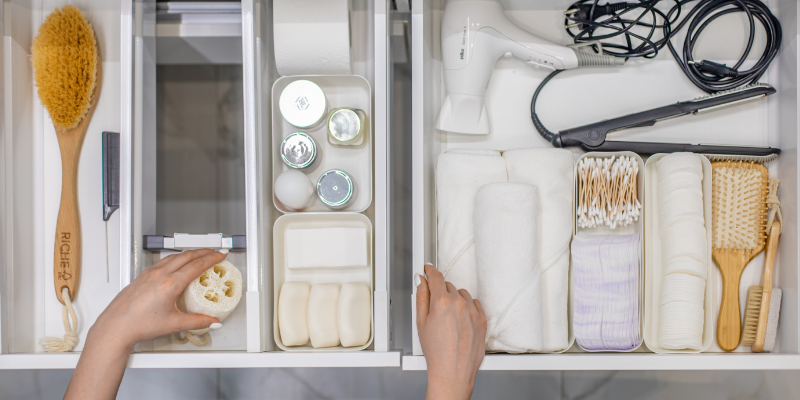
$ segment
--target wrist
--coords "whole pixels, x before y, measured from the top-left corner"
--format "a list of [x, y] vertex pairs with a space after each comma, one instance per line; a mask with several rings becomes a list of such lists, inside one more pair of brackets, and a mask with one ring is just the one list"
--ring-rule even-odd
[[474, 379], [453, 379], [449, 377], [443, 376], [429, 370], [428, 372], [427, 393], [427, 398], [432, 399], [440, 399], [455, 400], [470, 399], [474, 388]]
[[115, 351], [127, 353], [131, 353], [137, 341], [118, 334], [108, 329], [107, 330], [102, 323], [93, 325], [88, 332], [85, 346], [94, 346], [101, 347], [108, 351]]

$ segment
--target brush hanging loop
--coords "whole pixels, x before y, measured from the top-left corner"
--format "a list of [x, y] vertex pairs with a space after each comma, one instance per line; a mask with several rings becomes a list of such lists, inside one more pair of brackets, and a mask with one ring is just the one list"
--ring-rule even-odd
[[[195, 345], [200, 347], [204, 347], [210, 344], [210, 337], [208, 333], [196, 336], [187, 330], [183, 332], [177, 332], [172, 335], [173, 341], [178, 344], [184, 344], [190, 342]], [[186, 335], [182, 338], [181, 334]]]
[[[70, 299], [68, 287], [62, 287], [62, 297], [64, 300], [64, 304], [62, 308], [62, 318], [65, 330], [63, 340], [55, 337], [45, 337], [40, 339], [39, 342], [44, 348], [46, 352], [67, 352], [72, 351], [74, 347], [78, 344], [79, 340], [77, 336], [78, 324], [78, 318]], [[72, 324], [70, 324], [70, 316], [72, 319]]]
[[774, 221], [778, 221], [781, 223], [779, 233], [782, 233], [783, 221], [780, 206], [781, 205], [780, 200], [777, 195], [777, 191], [781, 181], [777, 178], [771, 178], [769, 182], [767, 200], [768, 214], [767, 225], [767, 232], [769, 232], [769, 227], [771, 227]]

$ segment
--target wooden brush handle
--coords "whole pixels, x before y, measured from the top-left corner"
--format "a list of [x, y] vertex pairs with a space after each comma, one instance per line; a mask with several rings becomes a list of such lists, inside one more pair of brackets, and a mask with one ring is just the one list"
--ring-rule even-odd
[[776, 253], [781, 229], [781, 225], [780, 221], [774, 221], [770, 230], [766, 245], [765, 256], [765, 263], [762, 278], [762, 295], [757, 328], [755, 342], [751, 348], [752, 352], [762, 352], [764, 344], [769, 312], [773, 282], [773, 272]]
[[731, 351], [737, 348], [740, 342], [741, 336], [741, 319], [739, 299], [739, 285], [742, 272], [753, 256], [739, 252], [719, 252], [715, 249], [714, 258], [721, 272], [723, 289], [720, 309], [718, 318], [717, 335], [717, 340], [719, 347], [726, 351]]
[[67, 130], [56, 128], [62, 160], [62, 188], [60, 205], [56, 229], [54, 260], [54, 281], [57, 298], [63, 305], [62, 288], [67, 286], [71, 301], [76, 299], [81, 267], [81, 238], [79, 212], [77, 195], [78, 191], [77, 184], [79, 158], [86, 127], [88, 121], [84, 121], [75, 128]]

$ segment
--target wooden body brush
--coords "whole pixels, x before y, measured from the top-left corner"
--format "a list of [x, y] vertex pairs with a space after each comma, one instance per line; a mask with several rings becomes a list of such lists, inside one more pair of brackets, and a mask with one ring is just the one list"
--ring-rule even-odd
[[[54, 261], [54, 282], [57, 299], [64, 305], [63, 316], [66, 333], [63, 340], [56, 338], [44, 338], [39, 341], [46, 351], [62, 352], [71, 350], [77, 343], [77, 316], [71, 304], [77, 294], [81, 265], [81, 238], [77, 190], [78, 168], [81, 148], [99, 92], [100, 82], [100, 57], [93, 28], [77, 8], [68, 5], [53, 11], [42, 24], [31, 48], [31, 57], [39, 98], [51, 117], [59, 143], [62, 161], [62, 193], [56, 229]], [[72, 317], [72, 328], [69, 323], [68, 314]]]
[[769, 211], [767, 224], [769, 228], [765, 252], [765, 259], [764, 268], [762, 273], [761, 286], [753, 285], [748, 288], [744, 326], [742, 336], [742, 345], [751, 346], [751, 350], [755, 353], [772, 351], [777, 333], [777, 324], [779, 317], [781, 289], [773, 287], [773, 273], [776, 255], [780, 234], [782, 230], [780, 203], [777, 193], [780, 180], [774, 178], [769, 181], [769, 192], [767, 200]]
[[718, 318], [717, 333], [717, 342], [724, 351], [731, 351], [738, 347], [741, 336], [741, 319], [739, 301], [739, 285], [742, 272], [750, 261], [765, 248], [766, 201], [768, 188], [768, 171], [764, 165], [744, 162], [723, 161], [712, 163], [712, 224], [713, 228], [712, 257], [721, 272], [723, 284], [722, 299]]
[[780, 235], [781, 225], [780, 221], [774, 221], [768, 237], [765, 253], [765, 263], [762, 278], [761, 286], [749, 286], [748, 292], [743, 333], [742, 338], [742, 344], [751, 346], [752, 352], [758, 353], [763, 351], [766, 336], [768, 319], [770, 316], [770, 309], [772, 297], [773, 274], [773, 270], [778, 241]]

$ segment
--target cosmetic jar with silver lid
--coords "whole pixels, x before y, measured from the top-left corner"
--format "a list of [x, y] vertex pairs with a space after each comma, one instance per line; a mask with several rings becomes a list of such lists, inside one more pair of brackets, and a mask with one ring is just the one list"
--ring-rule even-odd
[[346, 108], [341, 108], [333, 111], [328, 119], [328, 142], [334, 146], [347, 147], [362, 147], [366, 142], [365, 138], [366, 134], [366, 114], [361, 110]]
[[346, 208], [353, 202], [357, 195], [357, 190], [356, 183], [347, 172], [337, 169], [332, 169], [322, 174], [318, 180], [317, 185], [317, 193], [320, 200], [329, 208], [337, 210]]
[[279, 100], [279, 107], [281, 114], [286, 121], [292, 125], [299, 128], [312, 128], [318, 125], [326, 116], [328, 109], [327, 101], [323, 90], [314, 82], [307, 80], [297, 80], [288, 84], [282, 91]]
[[305, 172], [313, 171], [317, 166], [321, 157], [320, 149], [316, 141], [310, 135], [300, 132], [290, 133], [282, 142], [280, 149], [280, 154], [283, 161], [289, 167]]

